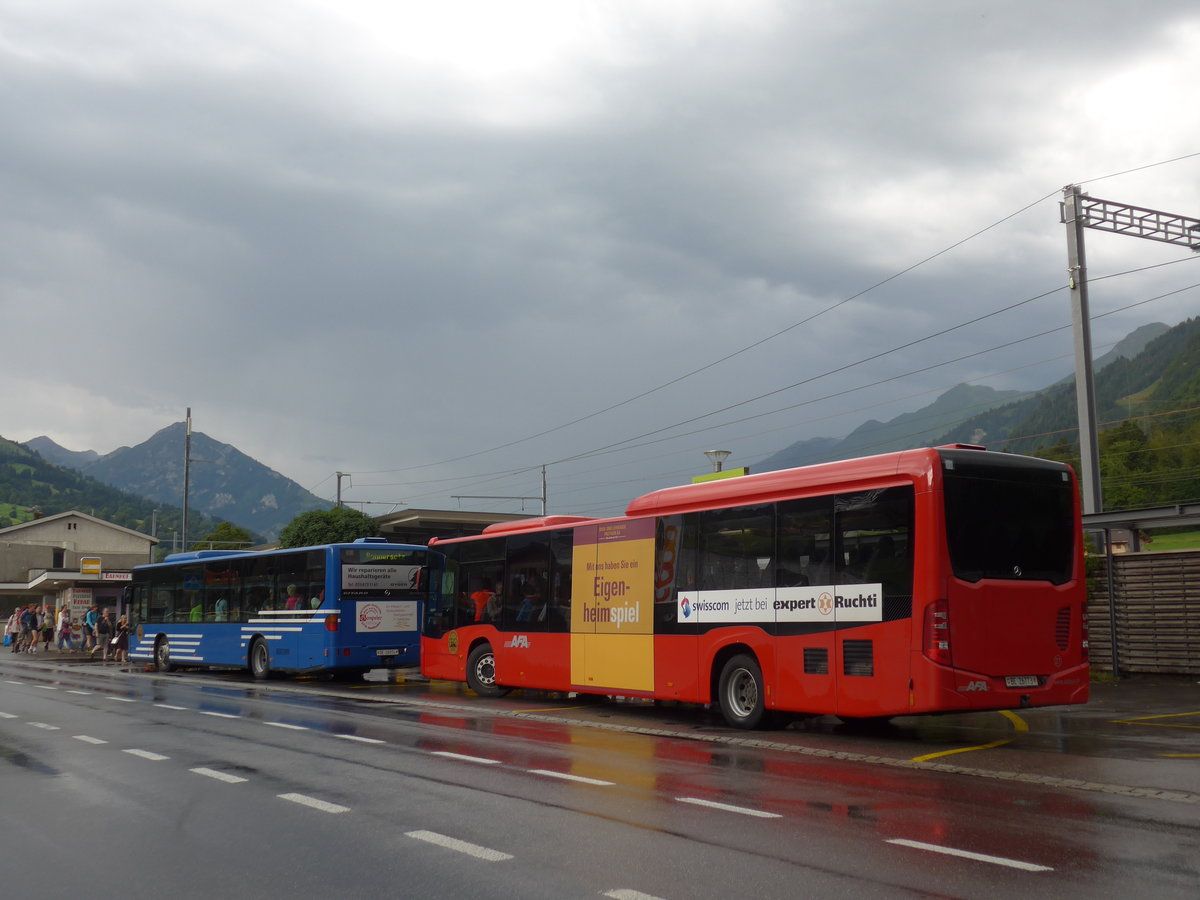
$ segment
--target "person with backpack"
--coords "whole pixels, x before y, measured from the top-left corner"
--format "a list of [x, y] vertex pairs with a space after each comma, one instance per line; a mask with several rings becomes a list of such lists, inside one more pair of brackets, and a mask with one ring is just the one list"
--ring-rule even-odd
[[97, 620], [94, 628], [96, 645], [91, 655], [95, 656], [95, 650], [100, 650], [102, 661], [108, 662], [110, 647], [110, 641], [113, 635], [113, 626], [106, 607]]
[[94, 651], [96, 645], [94, 629], [99, 616], [96, 604], [92, 604], [83, 617], [83, 650], [90, 652]]
[[55, 625], [54, 614], [49, 605], [44, 605], [39, 618], [40, 632], [39, 638], [43, 645], [43, 652], [49, 653], [51, 644], [54, 639]]
[[37, 653], [38, 623], [38, 615], [35, 605], [28, 605], [21, 616], [21, 651], [33, 654]]

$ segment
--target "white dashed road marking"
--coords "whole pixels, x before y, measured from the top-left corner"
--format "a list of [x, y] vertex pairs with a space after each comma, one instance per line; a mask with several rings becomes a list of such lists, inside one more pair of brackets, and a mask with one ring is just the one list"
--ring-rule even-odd
[[487, 861], [501, 861], [512, 859], [512, 855], [430, 831], [414, 831], [406, 833], [406, 836], [433, 844]]
[[1031, 872], [1052, 871], [1052, 867], [1044, 866], [1007, 858], [999, 857], [905, 839], [889, 839], [887, 843], [933, 852], [999, 865]]
[[696, 798], [682, 797], [674, 798], [679, 802], [701, 806], [739, 814], [763, 818], [782, 818], [780, 814]]
[[614, 782], [566, 773], [549, 770], [539, 769], [530, 769], [531, 773], [564, 780], [598, 786], [614, 786]]
[[209, 768], [199, 767], [188, 770], [194, 773], [230, 784], [243, 783], [248, 779]]
[[166, 760], [170, 757], [148, 751], [139, 749], [126, 749], [122, 752], [149, 760], [156, 761]]
[[484, 758], [456, 753], [448, 751], [433, 751], [431, 755], [463, 761], [486, 765], [497, 765], [501, 764], [499, 760]]
[[325, 812], [334, 814], [348, 812], [350, 808], [296, 793], [287, 793], [278, 795], [279, 798]]

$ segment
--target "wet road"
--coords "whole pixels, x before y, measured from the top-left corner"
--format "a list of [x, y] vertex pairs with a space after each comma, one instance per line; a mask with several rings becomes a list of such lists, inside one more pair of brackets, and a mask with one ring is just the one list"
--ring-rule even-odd
[[[257, 686], [237, 675], [132, 673], [89, 666], [12, 664], [0, 659], [0, 789], [5, 800], [0, 839], [41, 859], [65, 843], [127, 864], [120, 891], [100, 896], [342, 896], [612, 897], [861, 896], [1194, 897], [1200, 880], [1199, 695], [1188, 681], [1134, 697], [1117, 686], [1084, 709], [904, 719], [876, 733], [857, 733], [831, 719], [806, 720], [778, 732], [733, 733], [698, 708], [518, 695], [486, 702], [455, 686], [420, 682], [344, 684], [284, 679]], [[66, 897], [79, 887], [32, 871], [6, 879], [5, 897]]]

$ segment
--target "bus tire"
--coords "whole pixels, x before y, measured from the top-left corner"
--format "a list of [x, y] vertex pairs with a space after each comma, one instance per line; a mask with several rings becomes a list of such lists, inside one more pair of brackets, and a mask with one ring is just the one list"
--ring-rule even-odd
[[724, 719], [730, 726], [748, 730], [766, 726], [769, 720], [765, 704], [765, 693], [761, 667], [753, 656], [746, 654], [739, 654], [730, 658], [723, 666], [718, 683], [718, 701]]
[[259, 681], [266, 680], [270, 673], [270, 664], [269, 649], [266, 641], [261, 638], [255, 638], [251, 644], [248, 656], [250, 673], [254, 680]]
[[169, 639], [165, 636], [159, 636], [155, 644], [154, 651], [154, 664], [156, 671], [165, 673], [173, 671], [174, 667], [170, 661], [170, 648]]
[[467, 663], [466, 678], [468, 687], [477, 694], [484, 697], [501, 697], [508, 693], [509, 689], [502, 687], [496, 683], [496, 675], [494, 651], [489, 644], [484, 643], [477, 646], [470, 652]]

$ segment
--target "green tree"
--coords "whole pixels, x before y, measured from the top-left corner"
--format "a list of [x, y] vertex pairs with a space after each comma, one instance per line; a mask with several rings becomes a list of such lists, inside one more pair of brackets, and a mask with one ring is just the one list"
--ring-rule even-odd
[[1105, 508], [1119, 510], [1146, 506], [1150, 495], [1147, 485], [1151, 471], [1151, 463], [1146, 452], [1147, 437], [1133, 421], [1126, 421], [1101, 433], [1099, 447]]
[[300, 514], [283, 528], [280, 534], [280, 546], [285, 548], [311, 546], [329, 543], [350, 542], [361, 537], [378, 536], [378, 527], [372, 518], [361, 511], [341, 507], [328, 510], [315, 510]]
[[210, 534], [196, 542], [196, 549], [238, 550], [247, 548], [255, 543], [253, 534], [246, 529], [226, 521], [221, 521]]

